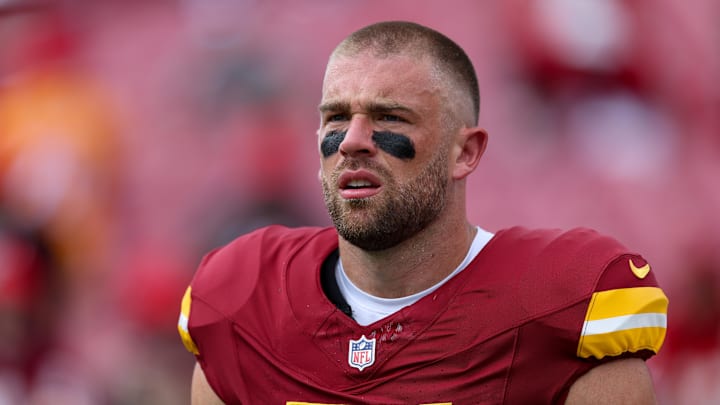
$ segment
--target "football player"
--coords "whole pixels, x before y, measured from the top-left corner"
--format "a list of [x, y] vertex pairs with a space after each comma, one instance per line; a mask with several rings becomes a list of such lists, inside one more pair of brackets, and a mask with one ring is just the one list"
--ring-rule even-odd
[[588, 229], [537, 230], [515, 227], [491, 233], [469, 222], [466, 213], [466, 179], [476, 168], [487, 144], [488, 134], [478, 126], [479, 96], [475, 70], [466, 53], [447, 36], [413, 22], [381, 22], [361, 29], [343, 40], [330, 56], [323, 83], [318, 138], [321, 183], [333, 228], [290, 228], [270, 226], [240, 237], [205, 257], [183, 299], [179, 330], [186, 347], [198, 358], [192, 385], [192, 404], [396, 404], [655, 403], [654, 385], [644, 360], [657, 353], [665, 339], [667, 300], [645, 259], [614, 240]]

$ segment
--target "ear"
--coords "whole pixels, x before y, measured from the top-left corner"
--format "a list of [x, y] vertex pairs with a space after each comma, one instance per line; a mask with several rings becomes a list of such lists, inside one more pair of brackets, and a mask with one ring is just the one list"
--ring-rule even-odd
[[458, 180], [463, 179], [475, 170], [486, 148], [488, 139], [488, 134], [483, 128], [476, 127], [462, 129], [458, 136], [453, 155], [455, 159], [453, 163], [452, 175], [453, 179]]

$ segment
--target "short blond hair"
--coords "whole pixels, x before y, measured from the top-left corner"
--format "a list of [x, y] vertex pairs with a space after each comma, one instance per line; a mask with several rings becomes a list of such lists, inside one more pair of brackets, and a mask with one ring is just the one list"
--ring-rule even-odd
[[405, 54], [421, 57], [427, 57], [439, 70], [441, 74], [448, 76], [470, 99], [472, 103], [474, 124], [477, 125], [479, 117], [480, 99], [478, 81], [474, 67], [470, 59], [461, 47], [442, 33], [416, 23], [404, 21], [388, 21], [373, 24], [357, 30], [344, 39], [333, 51], [331, 58], [338, 56], [353, 56], [362, 52], [371, 51], [376, 57], [389, 57], [394, 55]]

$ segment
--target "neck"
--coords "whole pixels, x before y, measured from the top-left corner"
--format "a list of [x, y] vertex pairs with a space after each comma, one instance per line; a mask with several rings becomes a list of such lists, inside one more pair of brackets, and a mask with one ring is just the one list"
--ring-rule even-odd
[[436, 284], [452, 272], [461, 262], [465, 256], [476, 233], [476, 228], [463, 216], [454, 221], [439, 219], [411, 238], [392, 248], [380, 251], [365, 251], [340, 238], [340, 255], [344, 269], [349, 279], [362, 290], [374, 296], [385, 298], [397, 298], [407, 296], [424, 290]]

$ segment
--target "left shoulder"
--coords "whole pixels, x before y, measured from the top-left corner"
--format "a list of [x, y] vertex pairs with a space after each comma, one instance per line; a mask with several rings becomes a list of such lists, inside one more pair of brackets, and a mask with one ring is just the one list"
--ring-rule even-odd
[[499, 231], [493, 240], [495, 244], [515, 253], [532, 255], [533, 261], [538, 259], [555, 261], [559, 260], [570, 262], [576, 261], [584, 263], [602, 261], [624, 253], [628, 253], [628, 249], [616, 239], [588, 228], [576, 228], [568, 230], [556, 229], [530, 229], [522, 227], [514, 227]]
[[514, 285], [522, 300], [532, 300], [527, 302], [528, 308], [542, 308], [549, 310], [574, 303], [592, 294], [606, 268], [623, 255], [630, 254], [629, 250], [615, 239], [586, 228], [578, 228], [570, 230], [550, 229], [531, 229], [520, 227], [515, 227], [499, 231], [487, 246], [488, 252], [492, 252], [496, 261], [513, 274], [508, 282]]
[[647, 358], [659, 352], [666, 334], [668, 299], [658, 284], [650, 263], [641, 255], [628, 249], [616, 239], [587, 228], [578, 228], [567, 231], [512, 229], [508, 231], [520, 249], [530, 249], [534, 253], [527, 258], [527, 266], [518, 283], [519, 300], [528, 312], [548, 312], [571, 307], [579, 303], [586, 308], [576, 352], [577, 357], [600, 359], [618, 357], [634, 357]]
[[614, 294], [606, 291], [618, 291], [633, 296], [651, 291], [660, 291], [649, 263], [639, 254], [628, 249], [616, 239], [587, 228], [577, 228], [569, 230], [551, 229], [531, 229], [516, 227], [499, 231], [487, 246], [488, 252], [492, 252], [493, 265], [504, 268], [507, 273], [506, 280], [521, 306], [530, 314], [551, 312], [593, 298], [599, 303]]
[[[510, 228], [498, 232], [486, 247], [492, 259], [491, 268], [496, 268], [506, 286], [503, 291], [513, 298], [513, 308], [523, 314], [525, 322], [522, 326], [535, 338], [526, 340], [521, 350], [528, 354], [528, 358], [537, 358], [542, 352], [551, 368], [571, 377], [564, 381], [558, 395], [567, 395], [566, 389], [582, 374], [597, 367], [598, 371], [585, 381], [595, 382], [600, 373], [610, 370], [613, 376], [617, 370], [606, 361], [612, 359], [635, 358], [647, 359], [659, 351], [665, 338], [668, 300], [656, 281], [651, 264], [638, 253], [627, 248], [616, 239], [588, 228], [578, 228], [569, 230]], [[537, 373], [534, 363], [528, 362], [527, 371], [518, 365], [515, 373]], [[582, 393], [586, 391], [581, 383], [575, 391]], [[643, 364], [636, 361], [624, 362], [615, 364]], [[552, 350], [548, 349], [547, 340], [552, 341]]]

